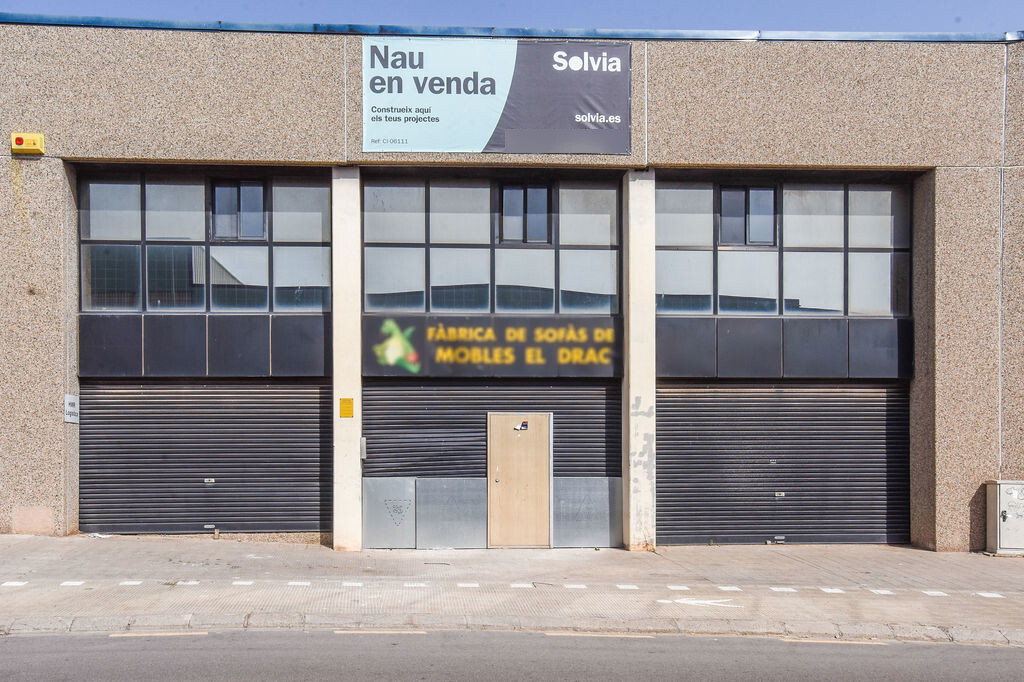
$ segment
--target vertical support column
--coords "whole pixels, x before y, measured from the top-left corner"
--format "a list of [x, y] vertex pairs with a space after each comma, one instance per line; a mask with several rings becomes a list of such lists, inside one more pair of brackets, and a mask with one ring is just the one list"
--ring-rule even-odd
[[626, 174], [623, 188], [625, 223], [623, 246], [624, 375], [623, 382], [623, 535], [626, 548], [633, 551], [654, 549], [656, 540], [655, 492], [656, 478], [655, 442], [656, 380], [655, 345], [656, 330], [655, 295], [655, 179], [653, 171], [631, 171]]
[[[333, 369], [332, 392], [333, 432], [333, 546], [335, 550], [357, 551], [362, 549], [361, 458], [361, 356], [361, 208], [360, 175], [358, 167], [335, 167], [332, 173], [332, 343]], [[343, 401], [352, 400], [351, 416], [341, 410]]]

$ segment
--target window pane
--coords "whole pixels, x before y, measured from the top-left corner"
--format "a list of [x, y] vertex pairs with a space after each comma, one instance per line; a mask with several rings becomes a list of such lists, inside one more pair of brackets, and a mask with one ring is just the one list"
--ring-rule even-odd
[[403, 311], [422, 312], [425, 308], [424, 286], [425, 282], [425, 250], [421, 248], [371, 248], [364, 249], [364, 272], [365, 306], [366, 311]]
[[842, 247], [844, 243], [844, 194], [842, 185], [786, 185], [783, 190], [783, 234], [784, 246], [797, 247]]
[[82, 244], [81, 249], [81, 278], [82, 308], [86, 311], [113, 311], [117, 310], [132, 311], [141, 309], [140, 286], [141, 274], [141, 247], [137, 245], [94, 245]]
[[501, 312], [554, 312], [554, 252], [550, 250], [517, 250], [496, 250], [495, 255], [495, 265], [496, 311]]
[[750, 188], [749, 193], [749, 235], [748, 244], [775, 244], [775, 191], [771, 189], [760, 189]]
[[331, 256], [330, 247], [286, 247], [274, 247], [273, 257], [274, 305], [276, 311], [326, 311], [330, 309]]
[[432, 311], [459, 312], [490, 312], [490, 249], [480, 249], [432, 248], [430, 252], [430, 305]]
[[214, 237], [221, 239], [238, 239], [238, 187], [234, 184], [226, 184], [222, 183], [214, 185]]
[[789, 252], [784, 254], [783, 273], [784, 313], [841, 315], [843, 311], [843, 254], [836, 252]]
[[263, 185], [259, 182], [240, 182], [240, 236], [244, 239], [266, 239], [265, 220], [263, 205]]
[[152, 310], [206, 310], [205, 294], [206, 274], [205, 248], [201, 246], [147, 246], [147, 309]]
[[304, 178], [274, 178], [272, 188], [273, 237], [275, 242], [329, 242], [331, 226], [330, 188], [324, 183]]
[[146, 200], [146, 239], [151, 240], [178, 240], [201, 241], [205, 240], [206, 227], [205, 220], [205, 181], [201, 178], [171, 178], [149, 177], [146, 182], [145, 194]]
[[658, 246], [711, 246], [713, 242], [714, 208], [714, 199], [713, 186], [709, 184], [680, 184], [659, 184], [655, 190], [656, 212], [656, 238]]
[[363, 190], [363, 220], [365, 242], [413, 243], [422, 243], [425, 239], [425, 188], [422, 182], [411, 183], [365, 184]]
[[778, 280], [778, 263], [777, 252], [739, 251], [723, 251], [718, 253], [719, 261], [719, 296], [718, 300], [719, 312], [725, 314], [777, 314]]
[[584, 245], [615, 245], [618, 241], [618, 191], [613, 187], [579, 185], [575, 186], [562, 183], [559, 188], [559, 244]]
[[532, 187], [526, 189], [526, 242], [543, 243], [550, 242], [548, 210], [548, 193], [547, 188], [540, 188]]
[[211, 296], [212, 310], [229, 311], [266, 310], [268, 306], [268, 248], [259, 246], [215, 246], [210, 248], [211, 256]]
[[612, 250], [570, 250], [560, 252], [560, 311], [565, 314], [577, 313], [588, 314], [612, 314], [618, 311], [618, 301], [617, 252]]
[[503, 189], [502, 212], [502, 220], [501, 241], [506, 242], [519, 242], [523, 241], [524, 217], [524, 190], [520, 187], [507, 187]]
[[141, 192], [139, 180], [123, 180], [121, 181], [90, 181], [83, 183], [81, 201], [80, 220], [83, 239], [128, 240], [141, 240]]
[[746, 212], [746, 190], [724, 189], [721, 192], [721, 220], [720, 243], [727, 244], [741, 245], [746, 243], [746, 232], [745, 228]]
[[909, 296], [910, 262], [908, 254], [872, 253], [849, 253], [849, 314], [854, 315], [891, 316], [896, 315], [905, 315], [909, 313]]
[[673, 251], [665, 250], [656, 252], [656, 311], [664, 313], [712, 313], [713, 274], [713, 254], [709, 251]]
[[909, 195], [905, 188], [884, 186], [851, 186], [849, 192], [849, 226], [851, 247], [891, 247], [904, 248], [909, 246]]
[[491, 195], [489, 183], [476, 181], [452, 181], [432, 181], [430, 187], [430, 240], [434, 243], [456, 243], [489, 244], [491, 240]]

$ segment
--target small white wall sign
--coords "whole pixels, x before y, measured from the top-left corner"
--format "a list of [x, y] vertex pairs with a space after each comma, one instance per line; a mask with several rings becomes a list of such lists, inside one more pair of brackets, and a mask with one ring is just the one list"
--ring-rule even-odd
[[65, 394], [64, 399], [64, 422], [69, 423], [80, 423], [79, 401], [79, 397], [73, 395]]

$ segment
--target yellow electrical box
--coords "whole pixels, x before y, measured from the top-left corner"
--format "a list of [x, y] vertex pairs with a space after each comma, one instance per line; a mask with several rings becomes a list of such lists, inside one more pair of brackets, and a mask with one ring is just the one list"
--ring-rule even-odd
[[44, 135], [40, 133], [20, 133], [16, 132], [11, 134], [11, 150], [12, 154], [44, 154], [45, 150]]

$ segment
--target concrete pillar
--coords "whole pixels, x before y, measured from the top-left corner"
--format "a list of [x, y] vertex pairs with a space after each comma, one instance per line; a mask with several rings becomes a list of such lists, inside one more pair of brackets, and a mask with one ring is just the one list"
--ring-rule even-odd
[[623, 352], [624, 356], [623, 397], [623, 525], [624, 543], [628, 550], [653, 550], [656, 542], [655, 491], [656, 476], [655, 442], [656, 367], [655, 358], [655, 179], [653, 171], [631, 171], [626, 174], [623, 188], [625, 223], [623, 233], [623, 300], [624, 325]]
[[[361, 306], [361, 198], [359, 169], [355, 167], [335, 167], [332, 174], [332, 338], [333, 374], [332, 387], [333, 435], [333, 546], [335, 550], [357, 551], [362, 549], [361, 460]], [[343, 411], [342, 405], [350, 400], [352, 412]]]

